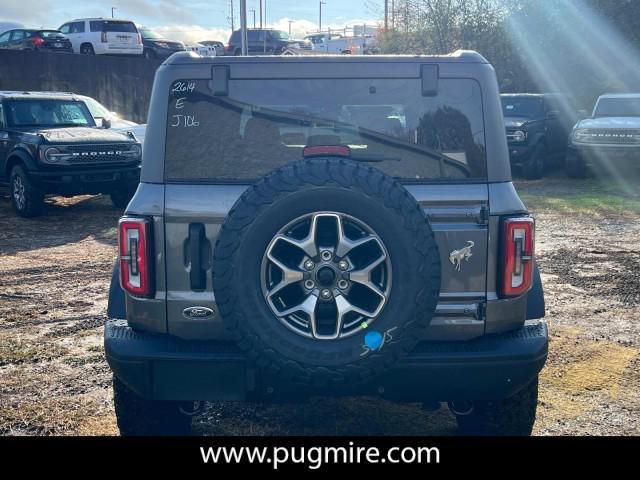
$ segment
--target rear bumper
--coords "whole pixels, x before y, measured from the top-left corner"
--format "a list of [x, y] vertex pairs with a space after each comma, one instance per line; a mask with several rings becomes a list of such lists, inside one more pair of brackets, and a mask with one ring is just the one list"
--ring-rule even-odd
[[29, 176], [36, 185], [45, 193], [73, 194], [86, 194], [109, 193], [114, 190], [134, 186], [139, 182], [140, 174], [140, 165], [122, 167], [76, 169], [70, 170], [41, 170], [29, 171]]
[[106, 323], [104, 341], [107, 361], [116, 376], [141, 396], [161, 400], [207, 400], [216, 401], [258, 399], [262, 401], [285, 401], [315, 395], [374, 395], [396, 400], [410, 401], [471, 399], [484, 400], [507, 398], [529, 383], [543, 367], [547, 357], [548, 335], [546, 324], [542, 322], [530, 323], [517, 330], [501, 334], [490, 335], [466, 342], [426, 342], [419, 344], [413, 352], [386, 373], [368, 384], [356, 386], [344, 385], [321, 389], [303, 390], [297, 385], [279, 383], [253, 370], [240, 350], [234, 344], [205, 341], [185, 341], [170, 336], [134, 331], [122, 320], [110, 320]]

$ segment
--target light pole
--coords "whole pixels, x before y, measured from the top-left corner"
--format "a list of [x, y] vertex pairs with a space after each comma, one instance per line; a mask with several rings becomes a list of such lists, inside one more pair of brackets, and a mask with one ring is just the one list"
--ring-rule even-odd
[[241, 54], [245, 57], [248, 53], [247, 25], [246, 10], [246, 0], [240, 0], [240, 12], [241, 34]]
[[293, 22], [294, 24], [294, 21], [292, 20], [288, 20], [289, 27], [288, 28], [288, 32], [290, 36], [291, 34], [291, 26]]
[[262, 30], [263, 26], [263, 11], [262, 0], [260, 0], [260, 6], [259, 4], [260, 12], [259, 18], [260, 20], [260, 27]]
[[326, 2], [322, 1], [319, 1], [319, 32], [323, 31], [322, 30], [322, 5], [326, 5]]
[[255, 30], [256, 26], [256, 13], [255, 9], [250, 9], [252, 10], [248, 10], [253, 13], [253, 27]]
[[111, 7], [111, 18], [114, 18], [114, 11], [118, 8], [114, 7]]

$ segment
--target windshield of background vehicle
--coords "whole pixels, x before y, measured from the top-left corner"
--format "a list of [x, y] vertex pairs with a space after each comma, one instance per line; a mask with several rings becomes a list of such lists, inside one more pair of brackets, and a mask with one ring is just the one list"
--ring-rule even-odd
[[407, 181], [441, 180], [445, 179], [476, 180], [486, 178], [485, 141], [481, 90], [477, 81], [466, 79], [440, 79], [437, 97], [422, 96], [420, 79], [399, 78], [392, 79], [291, 79], [229, 80], [229, 96], [214, 96], [205, 80], [179, 81], [172, 85], [168, 108], [165, 172], [166, 179], [178, 181], [250, 181], [288, 163], [302, 159], [304, 146], [348, 146], [354, 160], [367, 162], [392, 176]]
[[30, 127], [34, 126], [49, 127], [82, 126], [95, 126], [95, 123], [87, 107], [83, 102], [70, 100], [56, 100], [43, 99], [39, 100], [10, 100], [5, 102], [6, 114], [8, 125], [14, 127]]
[[503, 110], [503, 115], [507, 117], [541, 118], [544, 114], [542, 99], [538, 97], [503, 97], [501, 98]]
[[626, 117], [630, 116], [635, 117], [640, 117], [640, 98], [603, 98], [598, 101], [594, 117]]

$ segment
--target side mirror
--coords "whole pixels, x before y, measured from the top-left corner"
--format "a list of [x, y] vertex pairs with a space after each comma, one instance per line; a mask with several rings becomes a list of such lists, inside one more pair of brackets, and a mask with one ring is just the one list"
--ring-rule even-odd
[[102, 118], [102, 128], [106, 129], [110, 129], [111, 127], [111, 120], [106, 118]]

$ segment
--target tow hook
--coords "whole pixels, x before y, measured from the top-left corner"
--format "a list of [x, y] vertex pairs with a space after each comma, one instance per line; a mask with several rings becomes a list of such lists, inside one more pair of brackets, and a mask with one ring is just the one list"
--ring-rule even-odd
[[193, 409], [189, 410], [184, 408], [181, 406], [177, 407], [181, 414], [188, 416], [193, 416], [197, 415], [204, 409], [205, 403], [206, 402], [197, 401], [193, 403]]
[[465, 416], [469, 415], [473, 412], [474, 408], [473, 402], [469, 401], [452, 401], [448, 402], [449, 409], [456, 415], [461, 416]]

